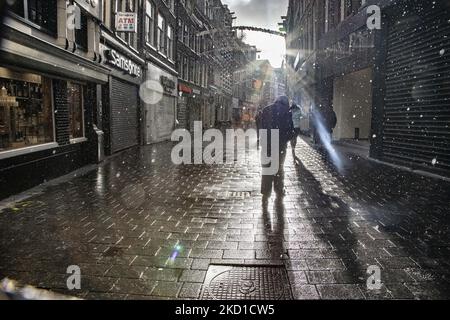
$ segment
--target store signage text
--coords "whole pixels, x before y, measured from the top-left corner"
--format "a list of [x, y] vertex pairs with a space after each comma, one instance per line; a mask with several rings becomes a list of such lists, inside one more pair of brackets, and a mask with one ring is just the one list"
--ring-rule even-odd
[[127, 12], [118, 12], [116, 15], [116, 22], [115, 27], [117, 32], [132, 32], [136, 33], [137, 31], [137, 13]]
[[108, 63], [128, 73], [129, 75], [137, 77], [141, 77], [141, 70], [140, 66], [133, 62], [132, 60], [121, 55], [114, 50], [105, 50], [104, 53]]

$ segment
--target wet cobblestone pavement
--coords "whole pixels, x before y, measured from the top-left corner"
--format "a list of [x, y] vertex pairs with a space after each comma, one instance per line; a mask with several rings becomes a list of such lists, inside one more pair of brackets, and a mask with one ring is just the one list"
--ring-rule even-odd
[[[290, 153], [286, 164], [286, 183], [287, 195], [282, 204], [271, 201], [268, 212], [262, 209], [259, 191], [260, 171], [257, 153], [253, 150], [245, 164], [206, 166], [173, 166], [170, 160], [171, 143], [130, 150], [114, 158], [87, 174], [55, 186], [50, 186], [43, 192], [0, 212], [0, 278], [8, 277], [43, 288], [88, 299], [199, 299], [209, 264], [260, 265], [284, 265], [287, 270], [294, 299], [427, 299], [450, 298], [450, 207], [450, 183], [400, 171], [349, 155], [341, 155], [344, 167], [338, 172], [324, 155], [301, 140], [297, 152], [302, 164], [295, 166]], [[81, 290], [68, 292], [66, 268], [71, 265], [79, 265], [82, 273]], [[382, 290], [367, 290], [367, 268], [372, 265], [381, 267]]]

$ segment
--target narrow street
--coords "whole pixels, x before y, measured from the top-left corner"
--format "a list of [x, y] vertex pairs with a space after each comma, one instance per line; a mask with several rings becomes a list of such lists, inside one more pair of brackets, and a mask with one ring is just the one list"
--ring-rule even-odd
[[[344, 161], [339, 173], [325, 156], [310, 146], [306, 140], [300, 140], [297, 152], [302, 164], [295, 166], [289, 149], [286, 164], [286, 183], [287, 195], [282, 204], [271, 201], [267, 213], [261, 207], [259, 160], [254, 141], [247, 163], [215, 166], [175, 166], [170, 159], [171, 143], [131, 149], [110, 159], [85, 175], [74, 177], [57, 185], [50, 185], [41, 193], [19, 202], [0, 212], [0, 278], [9, 277], [23, 283], [86, 299], [200, 299], [207, 269], [211, 265], [281, 265], [287, 268], [293, 299], [429, 299], [450, 298], [450, 255], [449, 216], [450, 183], [402, 171], [341, 152], [338, 157]], [[66, 270], [71, 264], [81, 268], [81, 290], [68, 291]], [[373, 265], [381, 267], [382, 290], [369, 290], [366, 284], [368, 278], [367, 269]]]

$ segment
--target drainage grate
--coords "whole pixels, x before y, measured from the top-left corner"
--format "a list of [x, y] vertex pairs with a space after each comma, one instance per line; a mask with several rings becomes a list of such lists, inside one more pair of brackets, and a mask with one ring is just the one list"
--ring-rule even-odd
[[286, 271], [284, 267], [272, 266], [227, 266], [211, 265], [207, 274], [203, 291], [202, 298], [206, 300], [291, 300], [292, 298], [290, 287]]

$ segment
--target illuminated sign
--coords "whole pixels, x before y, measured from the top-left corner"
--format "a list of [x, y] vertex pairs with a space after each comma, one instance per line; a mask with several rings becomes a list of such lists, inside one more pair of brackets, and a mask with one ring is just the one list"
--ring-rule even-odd
[[137, 31], [137, 13], [127, 12], [117, 12], [116, 15], [116, 19], [115, 28], [117, 32], [127, 32], [136, 33]]
[[121, 55], [114, 50], [105, 50], [104, 53], [108, 63], [127, 73], [132, 76], [139, 77], [141, 77], [141, 70], [140, 66], [133, 62], [132, 60]]

